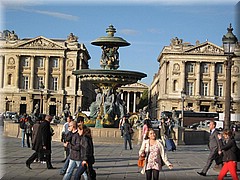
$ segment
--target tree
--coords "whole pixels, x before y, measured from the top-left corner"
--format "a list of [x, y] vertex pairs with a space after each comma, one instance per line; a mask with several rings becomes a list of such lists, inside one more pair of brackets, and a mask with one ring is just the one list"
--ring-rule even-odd
[[138, 106], [138, 109], [144, 109], [142, 108], [148, 105], [148, 90], [144, 90], [144, 91], [141, 98], [140, 99]]

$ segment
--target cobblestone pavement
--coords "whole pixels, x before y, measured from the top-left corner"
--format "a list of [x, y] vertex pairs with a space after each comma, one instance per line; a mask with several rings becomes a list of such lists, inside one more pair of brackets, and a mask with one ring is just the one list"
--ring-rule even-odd
[[[34, 152], [29, 148], [21, 148], [21, 140], [17, 138], [7, 137], [1, 135], [0, 148], [1, 155], [0, 156], [0, 176], [3, 180], [18, 179], [23, 179], [27, 180], [34, 179], [46, 179], [50, 180], [57, 179], [62, 179], [63, 176], [59, 175], [59, 171], [63, 164], [61, 161], [63, 160], [63, 148], [61, 142], [53, 142], [52, 147], [52, 165], [58, 169], [50, 170], [46, 169], [46, 164], [36, 163], [31, 164], [32, 170], [29, 170], [25, 165], [26, 159]], [[139, 179], [145, 179], [145, 176], [140, 173], [137, 164], [139, 145], [134, 145], [132, 150], [124, 150], [123, 144], [107, 144], [94, 142], [96, 163], [94, 164], [97, 174], [97, 179], [102, 180], [128, 179], [132, 180]], [[168, 180], [175, 179], [183, 180], [198, 179], [217, 179], [218, 172], [211, 168], [206, 177], [202, 177], [197, 174], [205, 164], [209, 152], [206, 145], [182, 145], [177, 147], [177, 151], [173, 152], [168, 152], [168, 157], [175, 167], [170, 171], [165, 165], [160, 174], [160, 180], [164, 179]], [[225, 179], [231, 179], [230, 175]]]

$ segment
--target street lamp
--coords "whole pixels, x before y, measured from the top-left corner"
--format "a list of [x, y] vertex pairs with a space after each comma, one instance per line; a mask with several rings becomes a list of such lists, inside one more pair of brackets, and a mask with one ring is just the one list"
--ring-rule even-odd
[[231, 116], [230, 112], [231, 104], [231, 68], [233, 64], [233, 63], [232, 59], [234, 55], [234, 51], [236, 46], [236, 44], [238, 41], [235, 35], [232, 33], [233, 29], [231, 25], [231, 23], [228, 29], [227, 27], [227, 29], [228, 31], [226, 35], [223, 35], [222, 42], [223, 42], [224, 54], [227, 55], [227, 58], [224, 63], [226, 67], [226, 82], [225, 87], [226, 85], [225, 92], [225, 110], [224, 125], [224, 129], [230, 129], [230, 120]]
[[183, 127], [184, 117], [184, 100], [186, 95], [184, 90], [183, 88], [181, 92], [182, 106], [182, 110], [181, 114], [182, 118], [181, 123], [181, 127]]
[[43, 92], [45, 87], [43, 83], [41, 82], [39, 87], [41, 95], [40, 106], [40, 113], [43, 113]]

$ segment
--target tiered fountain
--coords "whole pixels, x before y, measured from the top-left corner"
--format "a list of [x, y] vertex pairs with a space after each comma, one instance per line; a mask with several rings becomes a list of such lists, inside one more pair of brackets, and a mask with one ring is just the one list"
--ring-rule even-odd
[[120, 37], [115, 37], [116, 29], [111, 24], [106, 30], [107, 36], [97, 38], [97, 39], [91, 42], [91, 44], [102, 47], [102, 53], [100, 61], [100, 67], [103, 69], [85, 69], [73, 71], [73, 74], [77, 76], [82, 81], [87, 81], [95, 84], [98, 88], [96, 91], [96, 101], [91, 104], [90, 109], [90, 118], [85, 117], [85, 124], [90, 126], [94, 126], [99, 128], [104, 127], [114, 127], [117, 123], [120, 118], [127, 113], [125, 103], [121, 98], [121, 92], [117, 92], [118, 87], [129, 84], [135, 83], [148, 75], [140, 72], [120, 70], [116, 70], [119, 68], [119, 53], [118, 51], [119, 47], [129, 46], [131, 44], [126, 41]]

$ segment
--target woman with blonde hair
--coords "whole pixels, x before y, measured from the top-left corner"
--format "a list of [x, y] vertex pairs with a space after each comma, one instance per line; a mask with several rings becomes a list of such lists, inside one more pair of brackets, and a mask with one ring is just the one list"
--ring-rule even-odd
[[144, 173], [146, 174], [146, 178], [147, 180], [151, 180], [153, 175], [153, 180], [158, 180], [159, 176], [159, 171], [161, 170], [163, 165], [166, 164], [171, 170], [173, 167], [173, 166], [169, 161], [166, 153], [165, 152], [164, 147], [161, 140], [156, 140], [156, 135], [153, 129], [149, 129], [146, 134], [146, 140], [144, 140], [139, 151], [139, 156], [145, 156], [145, 164], [141, 172], [143, 175]]
[[222, 140], [222, 135], [218, 133], [218, 137], [220, 142], [220, 149], [219, 154], [223, 153], [223, 166], [219, 174], [218, 179], [219, 180], [223, 180], [223, 179], [229, 170], [233, 180], [239, 180], [237, 173], [237, 147], [236, 143], [232, 134], [232, 131], [228, 130], [224, 130], [223, 134], [224, 140]]

